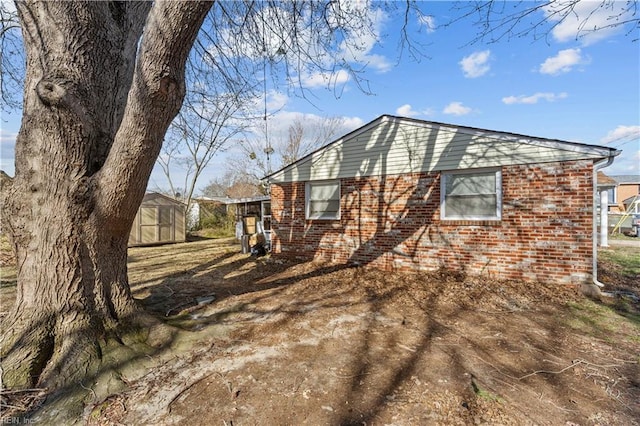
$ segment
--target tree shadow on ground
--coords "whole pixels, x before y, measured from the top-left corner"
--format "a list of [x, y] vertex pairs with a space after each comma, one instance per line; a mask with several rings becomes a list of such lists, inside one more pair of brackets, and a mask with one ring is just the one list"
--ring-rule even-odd
[[[453, 406], [458, 417], [472, 423], [486, 408], [521, 422], [545, 422], [551, 411], [556, 418], [585, 419], [598, 398], [606, 400], [595, 408], [607, 411], [617, 404], [603, 378], [596, 387], [585, 383], [584, 378], [620, 376], [630, 379], [637, 375], [637, 365], [616, 362], [603, 365], [598, 350], [585, 354], [591, 342], [576, 335], [575, 331], [599, 338], [612, 331], [604, 320], [575, 325], [573, 312], [562, 307], [565, 300], [584, 300], [570, 291], [549, 286], [487, 280], [443, 271], [432, 274], [393, 274], [342, 265], [284, 262], [226, 253], [184, 273], [167, 277], [151, 291], [151, 300], [164, 298], [178, 305], [182, 296], [194, 298], [215, 293], [216, 299], [207, 304], [187, 306], [170, 320], [191, 331], [220, 326], [233, 327], [232, 335], [224, 342], [216, 341], [213, 349], [190, 361], [192, 374], [186, 389], [178, 385], [183, 403], [171, 402], [171, 412], [194, 417], [212, 415], [243, 419], [219, 404], [211, 387], [212, 377], [238, 374], [236, 381], [243, 402], [273, 415], [267, 418], [283, 425], [297, 421], [290, 413], [307, 413], [306, 421], [333, 424], [377, 423], [400, 398], [417, 397], [408, 389], [412, 383], [422, 383], [422, 397], [437, 401], [441, 392], [453, 392], [457, 401]], [[291, 397], [291, 391], [277, 392], [279, 380], [301, 377], [299, 384], [307, 377], [327, 392], [325, 411], [312, 400]], [[638, 411], [626, 392], [618, 409], [636, 416]], [[437, 420], [438, 408], [416, 399], [416, 406]], [[241, 382], [248, 377], [263, 377], [265, 388]], [[198, 399], [197, 394], [208, 395], [208, 400]], [[259, 394], [262, 390], [269, 395], [269, 401]], [[173, 292], [166, 297], [166, 287]], [[343, 332], [349, 339], [339, 339]], [[536, 397], [540, 403], [529, 404]], [[229, 383], [221, 381], [221, 389]]]
[[[610, 358], [613, 347], [633, 347], [633, 342], [604, 341], [620, 335], [610, 311], [599, 318], [585, 308], [583, 299], [565, 289], [514, 282], [499, 282], [442, 271], [428, 274], [387, 273], [342, 265], [287, 262], [239, 254], [236, 246], [209, 248], [206, 241], [173, 247], [173, 253], [163, 255], [154, 248], [147, 249], [150, 258], [162, 266], [170, 255], [178, 264], [191, 258], [194, 262], [152, 280], [138, 271], [131, 288], [148, 310], [176, 327], [161, 346], [119, 355], [83, 383], [63, 389], [64, 395], [82, 393], [88, 406], [95, 411], [109, 395], [123, 394], [130, 421], [146, 424], [162, 422], [164, 416], [174, 415], [200, 422], [222, 418], [253, 422], [257, 411], [273, 424], [293, 424], [303, 418], [309, 423], [340, 424], [378, 423], [392, 420], [389, 413], [397, 409], [408, 419], [423, 422], [446, 421], [443, 412], [467, 423], [482, 419], [483, 413], [494, 412], [493, 420], [544, 423], [547, 419], [585, 420], [594, 409], [606, 413], [618, 411], [631, 419], [640, 415], [631, 381], [639, 374], [637, 365]], [[178, 351], [174, 343], [187, 335], [192, 343]], [[254, 408], [254, 414], [237, 410], [237, 402]], [[215, 299], [201, 305], [193, 301], [213, 294]], [[25, 418], [39, 418], [37, 409], [27, 413]], [[226, 326], [230, 331], [219, 335], [212, 331]], [[144, 250], [136, 253], [137, 263], [145, 258]], [[158, 408], [143, 413], [139, 406]], [[576, 301], [567, 309], [565, 299]], [[606, 380], [613, 377], [620, 379], [615, 384]], [[75, 411], [76, 418], [88, 414]]]
[[[552, 315], [525, 298], [518, 300], [516, 283], [502, 284], [505, 297], [498, 297], [494, 304], [486, 302], [500, 292], [500, 283], [481, 283], [462, 276], [385, 274], [356, 268], [327, 271], [309, 278], [301, 277], [278, 282], [289, 285], [262, 292], [246, 293], [233, 303], [235, 310], [226, 310], [227, 316], [216, 320], [237, 322], [240, 331], [235, 335], [237, 342], [250, 342], [258, 349], [286, 346], [307, 339], [299, 334], [297, 324], [307, 322], [309, 317], [318, 316], [328, 325], [347, 312], [362, 319], [343, 350], [334, 351], [330, 348], [334, 333], [324, 334], [326, 341], [300, 347], [278, 359], [254, 363], [242, 373], [261, 376], [268, 370], [286, 369], [288, 377], [302, 373], [297, 364], [309, 367], [321, 362], [337, 380], [327, 380], [327, 374], [313, 378], [330, 393], [326, 407], [332, 407], [330, 419], [317, 417], [312, 419], [330, 424], [357, 424], [373, 422], [415, 377], [437, 389], [437, 381], [448, 380], [465, 399], [458, 402], [467, 406], [459, 415], [470, 421], [487, 402], [479, 401], [479, 397], [506, 400], [523, 412], [519, 420], [540, 421], [525, 401], [535, 397], [535, 390], [544, 389], [545, 401], [554, 401], [560, 414], [577, 404], [589, 404], [589, 398], [567, 392], [577, 385], [573, 377], [553, 373], [564, 368], [587, 368], [592, 360], [572, 364], [573, 357], [565, 350], [569, 337]], [[293, 412], [304, 413], [313, 402], [300, 399]], [[293, 422], [294, 418], [278, 417], [276, 421], [286, 424]], [[248, 400], [256, 396], [244, 388], [243, 393]], [[279, 340], [266, 334], [282, 332]], [[313, 332], [320, 332], [321, 324], [314, 323]], [[347, 401], [349, 405], [337, 406], [336, 401]], [[312, 352], [304, 351], [305, 346], [313, 346]], [[539, 302], [550, 295], [541, 293]], [[633, 377], [633, 371], [626, 371], [627, 377]], [[225, 411], [209, 405], [207, 409]], [[270, 385], [278, 383], [275, 377]]]

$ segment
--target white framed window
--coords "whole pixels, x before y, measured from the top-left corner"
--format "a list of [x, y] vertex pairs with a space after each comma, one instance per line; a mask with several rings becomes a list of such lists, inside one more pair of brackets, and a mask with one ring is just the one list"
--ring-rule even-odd
[[335, 220], [340, 219], [340, 184], [339, 180], [332, 180], [330, 181], [325, 181], [307, 182], [305, 186], [305, 201], [306, 218], [309, 219]]
[[500, 169], [477, 169], [470, 170], [442, 172], [441, 179], [441, 219], [446, 220], [500, 220], [502, 207], [502, 178]]

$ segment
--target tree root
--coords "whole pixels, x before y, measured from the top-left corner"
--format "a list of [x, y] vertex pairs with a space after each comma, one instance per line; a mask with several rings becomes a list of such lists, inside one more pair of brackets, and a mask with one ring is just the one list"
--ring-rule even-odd
[[26, 321], [14, 321], [4, 328], [8, 331], [0, 339], [0, 356], [2, 356], [2, 383], [3, 389], [17, 390], [31, 388], [35, 386], [47, 388], [51, 394], [68, 389], [90, 381], [107, 370], [120, 368], [124, 364], [139, 357], [145, 357], [169, 346], [175, 335], [175, 329], [141, 310], [120, 323], [117, 327], [108, 329], [102, 324], [95, 324], [95, 320], [85, 312], [72, 312], [52, 318], [43, 318]]
[[37, 318], [29, 321], [14, 321], [7, 327], [3, 326], [2, 329], [6, 331], [0, 339], [0, 355], [2, 359], [2, 389], [25, 389], [34, 387], [40, 372], [44, 369], [54, 350], [54, 341], [51, 331], [49, 318]]
[[27, 407], [18, 407], [24, 417], [41, 420], [46, 424], [53, 422], [62, 424], [82, 417], [85, 406], [99, 403], [115, 393], [125, 390], [128, 382], [146, 374], [158, 361], [155, 355], [170, 347], [176, 336], [177, 330], [140, 309], [129, 317], [121, 320], [114, 328], [114, 321], [97, 323], [95, 317], [85, 312], [71, 312], [50, 317], [8, 322], [0, 342], [2, 390], [14, 392], [32, 388], [45, 389], [46, 402], [40, 407], [41, 399]]

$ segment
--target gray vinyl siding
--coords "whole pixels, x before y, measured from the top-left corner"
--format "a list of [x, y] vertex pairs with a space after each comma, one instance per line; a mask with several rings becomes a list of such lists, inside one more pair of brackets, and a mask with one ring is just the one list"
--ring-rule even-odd
[[558, 141], [550, 141], [486, 131], [471, 131], [453, 126], [444, 126], [433, 123], [419, 124], [398, 119], [387, 118], [345, 139], [337, 141], [273, 175], [270, 180], [274, 182], [304, 181], [397, 174], [492, 167], [507, 165], [540, 163], [586, 159], [598, 159], [608, 156], [601, 148]]

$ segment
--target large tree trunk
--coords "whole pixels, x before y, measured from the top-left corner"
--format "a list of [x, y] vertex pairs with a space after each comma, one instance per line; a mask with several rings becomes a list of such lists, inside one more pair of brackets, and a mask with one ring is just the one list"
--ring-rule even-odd
[[15, 246], [18, 266], [18, 283], [16, 303], [2, 325], [3, 334], [0, 343], [3, 385], [12, 388], [25, 388], [37, 384], [54, 390], [82, 380], [100, 368], [101, 348], [109, 338], [124, 344], [123, 337], [131, 327], [147, 329], [155, 324], [132, 299], [127, 278], [127, 242], [131, 224], [143, 195], [166, 129], [179, 110], [184, 94], [184, 66], [187, 55], [210, 4], [198, 2], [115, 3], [99, 2], [17, 2], [27, 55], [27, 64], [22, 125], [16, 142], [16, 176], [10, 184], [3, 185], [2, 214]]

